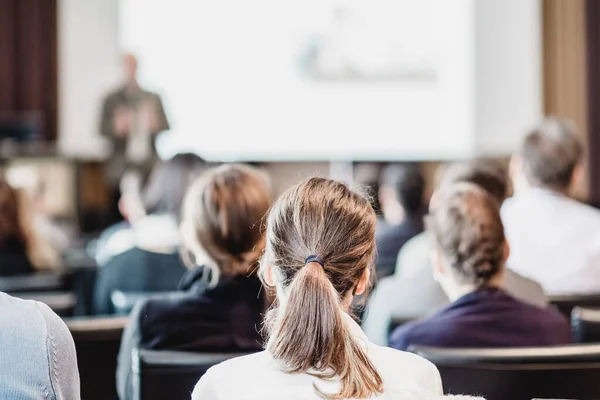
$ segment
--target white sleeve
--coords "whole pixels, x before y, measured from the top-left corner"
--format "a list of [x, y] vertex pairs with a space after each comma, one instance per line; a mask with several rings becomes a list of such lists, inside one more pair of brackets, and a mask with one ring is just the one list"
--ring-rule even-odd
[[80, 399], [80, 381], [77, 362], [76, 352], [74, 342], [71, 334], [64, 322], [47, 306], [41, 303], [36, 303], [38, 309], [46, 322], [47, 336], [47, 349], [50, 368], [49, 372], [53, 391], [57, 400], [76, 400]]
[[219, 400], [219, 398], [212, 382], [211, 375], [211, 368], [200, 378], [192, 393], [192, 400]]
[[443, 396], [443, 387], [442, 383], [441, 376], [437, 368], [437, 367], [434, 366], [434, 378], [436, 395]]

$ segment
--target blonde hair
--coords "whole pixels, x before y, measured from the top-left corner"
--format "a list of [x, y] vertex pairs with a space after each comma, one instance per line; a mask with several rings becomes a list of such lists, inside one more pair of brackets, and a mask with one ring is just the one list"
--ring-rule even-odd
[[230, 276], [248, 273], [251, 266], [257, 262], [264, 247], [264, 236], [262, 228], [263, 219], [271, 203], [270, 193], [266, 177], [254, 168], [237, 164], [230, 164], [210, 169], [198, 177], [192, 184], [185, 197], [182, 210], [182, 220], [190, 226], [192, 230], [184, 231], [185, 243], [196, 242], [205, 252], [212, 262], [205, 266], [212, 270], [211, 284], [216, 285], [220, 275]]
[[[324, 399], [368, 398], [375, 394], [383, 392], [383, 381], [381, 376], [345, 323], [343, 305], [344, 299], [356, 286], [366, 268], [372, 268], [375, 249], [374, 239], [376, 216], [367, 199], [349, 189], [345, 184], [324, 178], [311, 178], [286, 191], [273, 206], [268, 215], [265, 254], [261, 262], [261, 272], [267, 265], [271, 265], [281, 288], [287, 295], [266, 314], [265, 329], [269, 336], [266, 348], [283, 366], [287, 373], [299, 373], [308, 372], [322, 379], [340, 378], [341, 388], [338, 394], [325, 394], [315, 386], [317, 393]], [[322, 265], [315, 261], [306, 263], [306, 258], [316, 254], [322, 261]]]
[[60, 267], [60, 256], [44, 238], [36, 232], [32, 219], [32, 208], [31, 199], [27, 192], [23, 189], [17, 190], [12, 187], [4, 178], [0, 177], [0, 252], [8, 241], [13, 240], [24, 246], [29, 260], [36, 270], [42, 270]]

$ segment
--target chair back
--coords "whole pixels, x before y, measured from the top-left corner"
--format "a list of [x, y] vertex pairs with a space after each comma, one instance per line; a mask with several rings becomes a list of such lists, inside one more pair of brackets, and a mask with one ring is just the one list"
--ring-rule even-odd
[[76, 350], [81, 383], [81, 398], [89, 400], [117, 400], [116, 383], [116, 376], [117, 360], [122, 334], [127, 322], [127, 317], [89, 317], [87, 318], [78, 318], [64, 319], [74, 339]]
[[600, 294], [589, 294], [587, 295], [560, 295], [548, 296], [549, 303], [557, 307], [560, 312], [568, 318], [571, 318], [571, 313], [575, 307], [596, 308], [600, 308]]
[[414, 346], [410, 350], [434, 363], [439, 369], [446, 394], [480, 395], [487, 400], [529, 400], [535, 398], [542, 398], [590, 400], [600, 398], [600, 385], [597, 380], [600, 375], [600, 345], [569, 345], [561, 346], [530, 348], [463, 349], [448, 349]]
[[4, 292], [12, 295], [23, 292], [36, 292], [63, 291], [69, 289], [69, 275], [61, 272], [40, 272], [24, 275], [4, 277], [0, 277], [0, 292]]
[[74, 314], [75, 307], [77, 303], [77, 296], [71, 292], [22, 292], [11, 294], [16, 297], [27, 300], [34, 300], [45, 304], [57, 314], [62, 317], [72, 317]]
[[174, 351], [159, 351], [136, 349], [133, 353], [134, 390], [135, 394], [134, 399], [139, 400], [160, 400], [164, 399], [177, 400], [189, 400], [192, 392], [199, 379], [211, 367], [231, 358], [246, 355], [238, 353], [226, 354], [193, 353]]
[[600, 343], [600, 309], [590, 309], [579, 307], [575, 307], [571, 315], [571, 319], [573, 338], [577, 343]]

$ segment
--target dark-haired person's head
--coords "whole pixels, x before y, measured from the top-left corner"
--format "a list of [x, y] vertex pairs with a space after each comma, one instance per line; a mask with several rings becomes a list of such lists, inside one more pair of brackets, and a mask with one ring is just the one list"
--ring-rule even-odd
[[120, 202], [120, 208], [123, 216], [132, 223], [146, 215], [168, 214], [178, 218], [185, 193], [193, 178], [201, 173], [206, 167], [206, 162], [197, 155], [190, 153], [180, 153], [168, 160], [155, 165], [146, 184], [143, 188], [140, 177], [134, 172], [127, 172], [121, 182], [121, 188], [122, 196]]
[[182, 212], [181, 230], [185, 247], [191, 252], [197, 265], [203, 265], [212, 270], [212, 283], [216, 284], [220, 276], [232, 276], [251, 273], [264, 248], [264, 236], [263, 227], [264, 217], [271, 203], [270, 189], [266, 176], [256, 169], [245, 165], [230, 164], [210, 169], [195, 179], [185, 196]]
[[444, 169], [439, 181], [438, 187], [442, 189], [448, 186], [458, 183], [471, 183], [483, 189], [493, 196], [500, 205], [505, 199], [508, 192], [508, 173], [505, 167], [498, 161], [487, 159], [474, 159], [467, 161], [454, 163], [449, 165]]
[[432, 262], [435, 276], [451, 300], [455, 300], [464, 295], [485, 287], [498, 286], [501, 281], [505, 262], [509, 253], [509, 248], [505, 238], [498, 202], [492, 195], [476, 185], [467, 183], [458, 183], [441, 188], [436, 194], [436, 199], [426, 219], [426, 229], [433, 243]]
[[530, 187], [537, 187], [564, 193], [569, 191], [579, 171], [583, 157], [583, 147], [575, 132], [575, 126], [571, 121], [556, 118], [547, 118], [531, 131], [526, 137], [518, 153], [514, 155], [511, 161], [511, 174], [516, 191]]
[[394, 224], [400, 223], [405, 217], [420, 217], [424, 211], [424, 201], [425, 181], [421, 172], [417, 165], [409, 164], [397, 164], [385, 167], [381, 172], [379, 196], [384, 216], [387, 222]]
[[382, 377], [369, 360], [364, 350], [349, 331], [345, 319], [354, 295], [363, 294], [367, 289], [375, 251], [375, 239], [376, 215], [368, 200], [342, 183], [325, 178], [311, 178], [287, 190], [274, 204], [268, 215], [265, 254], [261, 261], [261, 274], [267, 286], [276, 288], [278, 306], [267, 313], [265, 324], [269, 336], [267, 349], [289, 373], [315, 373], [321, 377], [339, 376], [341, 384], [339, 394], [321, 396], [327, 399], [369, 398], [383, 391]]

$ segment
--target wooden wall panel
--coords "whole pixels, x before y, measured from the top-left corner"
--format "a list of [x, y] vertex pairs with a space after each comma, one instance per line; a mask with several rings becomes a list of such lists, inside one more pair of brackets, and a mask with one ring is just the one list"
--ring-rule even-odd
[[11, 113], [34, 112], [39, 114], [43, 122], [42, 139], [53, 140], [57, 137], [57, 85], [58, 81], [57, 48], [57, 0], [0, 0], [0, 112]]
[[[587, 148], [588, 134], [587, 73], [586, 33], [585, 28], [586, 0], [544, 0], [542, 4], [543, 36], [543, 63], [544, 111], [546, 115], [552, 115], [570, 119], [577, 124], [579, 134]], [[586, 173], [584, 179], [575, 189], [575, 196], [583, 198], [587, 198], [589, 194], [589, 168], [586, 167]], [[585, 162], [588, 167], [590, 162]]]

